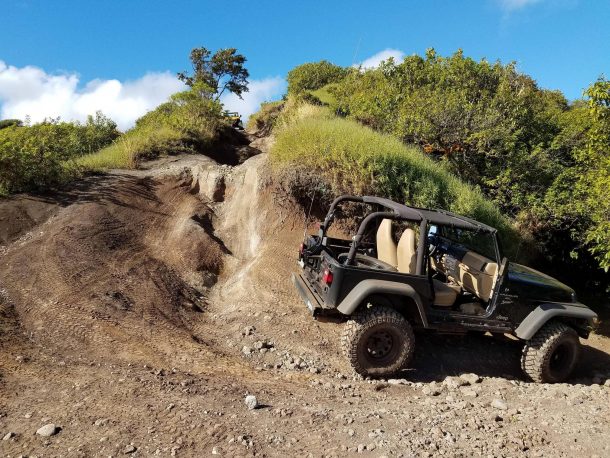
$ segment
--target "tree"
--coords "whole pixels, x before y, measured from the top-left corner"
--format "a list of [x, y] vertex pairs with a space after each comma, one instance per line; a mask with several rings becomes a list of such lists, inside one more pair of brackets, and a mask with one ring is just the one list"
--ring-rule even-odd
[[608, 197], [608, 190], [610, 186], [610, 81], [600, 79], [588, 88], [585, 94], [589, 99], [588, 104], [593, 121], [592, 127], [589, 131], [586, 148], [578, 157], [581, 172], [577, 185], [577, 191], [585, 198], [581, 201], [584, 206], [583, 210], [589, 214], [592, 224], [585, 233], [586, 241], [591, 252], [599, 262], [600, 266], [607, 271], [610, 269], [610, 201]]
[[201, 47], [192, 49], [190, 56], [193, 72], [191, 76], [186, 72], [177, 73], [178, 79], [197, 91], [204, 97], [217, 101], [225, 91], [232, 92], [242, 99], [242, 94], [248, 91], [248, 82], [249, 72], [244, 66], [246, 59], [243, 55], [237, 53], [235, 48], [220, 49], [212, 55], [208, 49]]

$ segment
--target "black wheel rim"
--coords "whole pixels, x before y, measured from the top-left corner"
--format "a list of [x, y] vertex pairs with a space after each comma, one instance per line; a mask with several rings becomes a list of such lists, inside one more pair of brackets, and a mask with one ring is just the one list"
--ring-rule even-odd
[[561, 379], [567, 375], [567, 373], [570, 369], [574, 355], [574, 350], [570, 344], [562, 343], [556, 347], [551, 355], [549, 362], [549, 369], [554, 378]]
[[394, 340], [391, 334], [385, 331], [381, 330], [371, 334], [367, 341], [366, 347], [369, 357], [377, 361], [383, 360], [391, 354], [394, 346]]

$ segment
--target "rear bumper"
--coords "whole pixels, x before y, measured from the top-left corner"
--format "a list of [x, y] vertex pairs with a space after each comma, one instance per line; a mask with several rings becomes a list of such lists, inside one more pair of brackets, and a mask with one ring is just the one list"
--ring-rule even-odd
[[301, 275], [296, 274], [292, 273], [292, 280], [301, 298], [304, 302], [312, 316], [315, 316], [319, 311], [322, 308], [321, 305]]

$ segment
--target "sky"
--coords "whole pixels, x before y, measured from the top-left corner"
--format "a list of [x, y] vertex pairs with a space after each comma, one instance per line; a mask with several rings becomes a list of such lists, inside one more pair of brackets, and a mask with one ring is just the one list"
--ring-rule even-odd
[[584, 89], [601, 75], [610, 76], [610, 0], [498, 0], [308, 1], [240, 1], [94, 0], [2, 0], [0, 11], [0, 118], [29, 118], [34, 122], [57, 115], [66, 120], [82, 120], [99, 109], [116, 121], [122, 130], [131, 127], [137, 118], [183, 88], [175, 76], [176, 72], [189, 69], [188, 55], [192, 48], [202, 46], [212, 50], [234, 47], [248, 58], [247, 67], [250, 72], [250, 91], [241, 99], [232, 95], [222, 98], [226, 108], [238, 111], [245, 117], [254, 112], [262, 101], [276, 99], [286, 91], [286, 73], [297, 64], [325, 59], [343, 66], [358, 64], [372, 68], [385, 58], [424, 53], [431, 46], [441, 55], [450, 55], [460, 47], [468, 57], [517, 63], [519, 70], [530, 75], [544, 88], [561, 90], [571, 100], [581, 97]]

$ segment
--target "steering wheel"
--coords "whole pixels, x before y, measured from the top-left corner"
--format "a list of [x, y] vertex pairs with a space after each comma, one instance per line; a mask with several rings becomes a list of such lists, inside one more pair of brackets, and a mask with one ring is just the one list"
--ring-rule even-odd
[[[395, 267], [376, 258], [369, 256], [360, 254], [356, 254], [354, 261], [354, 266], [359, 267], [382, 270], [393, 271], [398, 271]], [[348, 253], [343, 253], [338, 256], [338, 260], [344, 265], [347, 259]]]

